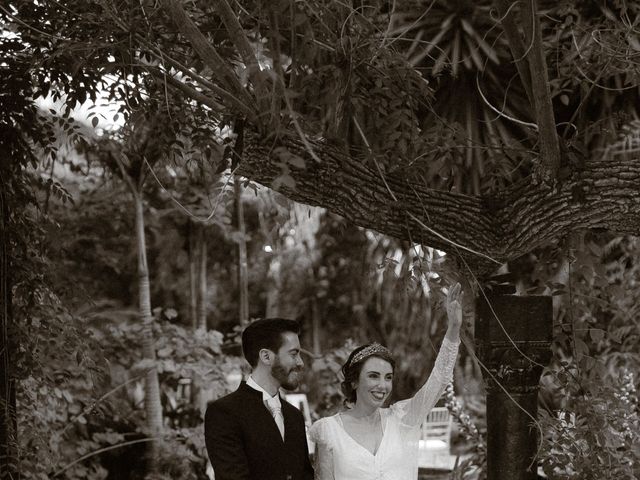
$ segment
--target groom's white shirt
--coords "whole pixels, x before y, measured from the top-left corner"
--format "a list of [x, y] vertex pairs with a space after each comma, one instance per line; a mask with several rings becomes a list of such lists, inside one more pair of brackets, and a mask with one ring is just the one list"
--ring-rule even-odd
[[263, 398], [263, 402], [268, 409], [267, 403], [273, 406], [277, 406], [281, 408], [280, 396], [277, 392], [275, 396], [271, 396], [264, 388], [262, 388], [250, 375], [246, 382], [247, 386], [248, 386], [262, 393]]

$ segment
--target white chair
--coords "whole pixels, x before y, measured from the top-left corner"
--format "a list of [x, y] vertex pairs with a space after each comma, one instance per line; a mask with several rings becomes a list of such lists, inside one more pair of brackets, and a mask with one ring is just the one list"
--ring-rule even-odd
[[288, 393], [284, 395], [287, 402], [290, 403], [301, 411], [303, 414], [306, 426], [311, 426], [312, 422], [308, 400], [306, 394], [300, 393]]
[[449, 410], [445, 407], [437, 407], [432, 409], [423, 423], [421, 429], [420, 449], [433, 450], [450, 449], [450, 438], [452, 426], [452, 419]]
[[419, 441], [419, 451], [418, 466], [422, 468], [451, 470], [455, 464], [456, 456], [450, 454], [452, 422], [453, 421], [449, 411], [446, 407], [438, 407], [432, 409], [421, 426], [421, 437]]

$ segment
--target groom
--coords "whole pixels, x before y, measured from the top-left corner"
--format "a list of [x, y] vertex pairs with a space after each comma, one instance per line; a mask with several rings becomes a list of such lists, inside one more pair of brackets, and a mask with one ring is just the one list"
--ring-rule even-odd
[[208, 406], [205, 416], [205, 438], [208, 454], [217, 480], [313, 480], [313, 470], [310, 464], [303, 415], [298, 409], [287, 402], [279, 394], [280, 387], [290, 390], [296, 389], [300, 381], [304, 364], [300, 356], [299, 325], [296, 321], [278, 318], [256, 320], [244, 329], [242, 336], [242, 347], [244, 355], [252, 368], [252, 373], [246, 382], [242, 382], [236, 391], [215, 401]]

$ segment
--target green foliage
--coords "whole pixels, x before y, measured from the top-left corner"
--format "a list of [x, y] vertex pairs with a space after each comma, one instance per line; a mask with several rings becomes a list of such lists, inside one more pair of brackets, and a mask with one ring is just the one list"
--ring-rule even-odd
[[56, 223], [48, 226], [46, 247], [48, 257], [55, 266], [50, 273], [52, 282], [65, 304], [85, 309], [87, 300], [100, 304], [104, 299], [114, 299], [124, 304], [132, 303], [136, 297], [134, 288], [136, 271], [135, 254], [133, 247], [133, 216], [131, 212], [131, 199], [123, 185], [108, 184], [100, 188], [95, 188], [101, 178], [91, 175], [68, 175], [63, 181], [67, 188], [73, 192], [75, 200], [73, 205], [50, 201], [49, 213]]
[[[188, 378], [195, 389], [212, 381], [216, 395], [224, 391], [223, 372], [236, 366], [221, 361], [219, 335], [194, 337], [176, 323], [186, 324], [184, 221], [168, 203], [175, 201], [209, 220], [212, 321], [235, 327], [233, 244], [238, 235], [215, 207], [228, 201], [224, 187], [206, 189], [228, 161], [228, 125], [237, 124], [238, 108], [230, 108], [229, 97], [252, 98], [264, 81], [269, 98], [257, 124], [271, 122], [272, 132], [251, 125], [271, 142], [281, 135], [320, 137], [341, 144], [354, 158], [373, 164], [382, 175], [392, 172], [430, 187], [477, 194], [491, 193], [530, 175], [537, 147], [530, 106], [518, 79], [509, 47], [489, 1], [371, 2], [354, 7], [340, 2], [232, 2], [243, 30], [267, 67], [259, 73], [243, 66], [212, 2], [180, 2], [220, 55], [221, 65], [238, 73], [239, 90], [195, 53], [158, 2], [84, 1], [39, 2], [10, 0], [0, 13], [5, 34], [0, 40], [2, 82], [10, 93], [0, 96], [2, 152], [12, 168], [3, 187], [11, 194], [15, 318], [10, 335], [16, 339], [14, 379], [22, 379], [19, 401], [35, 407], [22, 413], [23, 461], [28, 470], [40, 476], [91, 451], [116, 445], [142, 429], [138, 376], [151, 366], [138, 358], [139, 327], [126, 306], [134, 304], [131, 222], [122, 190], [88, 187], [63, 216], [58, 203], [77, 193], [63, 181], [35, 179], [23, 169], [39, 166], [34, 150], [40, 146], [47, 157], [64, 163], [54, 145], [61, 130], [75, 141], [80, 134], [69, 117], [75, 103], [97, 98], [103, 88], [128, 125], [102, 146], [100, 164], [119, 175], [110, 156], [126, 137], [127, 173], [139, 181], [152, 174], [141, 160], [146, 156], [158, 178], [148, 184], [150, 262], [157, 313], [158, 359], [166, 411], [173, 428], [198, 428], [194, 409], [181, 400], [181, 380]], [[345, 337], [383, 340], [402, 358], [402, 395], [412, 390], [436, 352], [424, 348], [424, 339], [443, 332], [436, 294], [420, 287], [423, 255], [395, 241], [325, 217], [307, 247], [286, 245], [308, 239], [278, 230], [294, 228], [290, 219], [260, 215], [266, 204], [256, 203], [247, 216], [251, 259], [252, 314], [262, 315], [269, 294], [262, 285], [276, 266], [282, 267], [280, 301], [302, 318], [323, 318], [324, 346], [339, 349], [314, 367], [320, 373], [318, 411], [329, 411], [339, 404], [335, 375]], [[546, 464], [551, 471], [561, 464], [583, 465], [600, 474], [597, 452], [623, 463], [630, 459], [622, 419], [635, 426], [633, 406], [615, 395], [638, 379], [621, 380], [617, 371], [638, 371], [638, 248], [634, 240], [594, 239], [568, 252], [541, 252], [522, 291], [556, 295], [555, 361], [544, 380], [548, 401]], [[568, 158], [577, 164], [611, 146], [632, 152], [637, 145], [638, 75], [637, 5], [623, 2], [539, 2], [556, 120], [567, 142]], [[66, 102], [62, 114], [38, 115], [30, 98], [39, 95]], [[68, 468], [68, 476], [105, 475], [97, 456]], [[188, 455], [177, 447], [165, 455], [168, 470], [176, 478], [189, 470], [182, 462]], [[298, 155], [282, 156], [280, 183], [293, 187], [291, 169], [305, 166]], [[56, 222], [41, 217], [32, 182], [50, 206]], [[202, 448], [192, 443], [201, 433], [191, 430], [183, 446], [202, 460]], [[560, 454], [550, 446], [573, 441], [585, 449]], [[575, 427], [563, 427], [554, 410], [576, 415]], [[70, 308], [91, 298], [98, 304], [73, 315]], [[95, 113], [90, 120], [95, 131], [104, 134], [104, 119]], [[113, 395], [84, 411], [116, 386], [127, 395]], [[267, 239], [277, 249], [273, 258], [261, 253]], [[106, 178], [92, 171], [81, 183], [102, 182]], [[282, 85], [275, 83], [277, 64], [283, 62]], [[612, 416], [600, 411], [611, 402]], [[287, 98], [275, 95], [281, 85]], [[527, 2], [512, 5], [519, 12]]]
[[325, 216], [318, 232], [318, 253], [314, 288], [320, 320], [324, 318], [322, 335], [324, 348], [338, 348], [346, 338], [352, 338], [358, 343], [377, 341], [389, 347], [398, 359], [398, 371], [395, 377], [395, 395], [403, 399], [415, 392], [427, 376], [438, 352], [430, 339], [442, 338], [446, 329], [445, 313], [441, 306], [441, 289], [444, 279], [433, 273], [445, 271], [444, 260], [438, 253], [400, 243], [394, 239], [348, 225], [341, 219], [331, 216]]
[[453, 384], [451, 383], [447, 385], [443, 395], [446, 406], [455, 420], [467, 445], [470, 446], [471, 454], [467, 459], [457, 465], [454, 472], [455, 478], [463, 479], [468, 473], [473, 473], [475, 478], [480, 480], [486, 477], [486, 438], [479, 431], [471, 416], [467, 413], [455, 394]]
[[639, 371], [640, 363], [637, 346], [640, 335], [640, 324], [638, 315], [639, 289], [638, 239], [589, 234], [579, 235], [556, 248], [538, 252], [530, 270], [531, 293], [545, 293], [554, 295], [556, 309], [553, 346], [554, 358], [542, 380], [540, 425], [545, 433], [541, 457], [541, 462], [549, 478], [566, 479], [597, 478], [637, 478], [639, 461], [637, 447], [640, 429], [637, 397], [638, 379], [633, 373]]
[[[16, 291], [18, 330], [11, 332], [21, 339], [19, 353], [16, 359], [17, 372], [21, 379], [17, 388], [19, 454], [20, 468], [26, 478], [48, 478], [59, 461], [72, 455], [82, 455], [93, 445], [97, 445], [89, 433], [84, 432], [87, 445], [81, 444], [70, 447], [64, 443], [65, 432], [76, 421], [85, 428], [87, 421], [83, 411], [103, 384], [105, 365], [97, 353], [99, 349], [93, 339], [82, 332], [84, 325], [61, 305], [53, 293], [41, 287], [35, 291], [35, 303], [20, 303], [25, 296], [20, 290]], [[95, 463], [78, 467], [78, 478], [90, 478], [102, 469]], [[99, 405], [95, 412], [106, 413]]]
[[[75, 331], [65, 329], [67, 316], [48, 284], [48, 265], [45, 253], [43, 224], [47, 222], [40, 209], [37, 193], [66, 195], [57, 183], [41, 183], [32, 169], [38, 165], [38, 153], [55, 156], [52, 125], [46, 119], [39, 115], [33, 101], [31, 75], [28, 70], [30, 58], [19, 38], [4, 29], [6, 23], [2, 19], [3, 33], [0, 39], [0, 82], [3, 86], [3, 93], [0, 97], [0, 184], [2, 227], [2, 271], [0, 275], [2, 279], [2, 304], [0, 353], [2, 357], [0, 395], [1, 420], [0, 471], [4, 474], [11, 475], [26, 469], [39, 472], [41, 478], [45, 478], [50, 459], [44, 452], [39, 464], [35, 463], [32, 447], [37, 448], [49, 413], [43, 404], [43, 410], [37, 410], [31, 399], [50, 393], [50, 402], [64, 401], [63, 391], [57, 387], [61, 372], [46, 371], [46, 354], [52, 347], [59, 346], [58, 355], [72, 352], [80, 343]], [[21, 379], [33, 387], [25, 391]], [[56, 338], [59, 334], [64, 344], [57, 344]], [[24, 409], [25, 404], [34, 410]]]
[[181, 431], [179, 436], [163, 444], [158, 452], [157, 473], [153, 473], [145, 475], [144, 480], [195, 480], [205, 478], [203, 474], [206, 467], [206, 452], [200, 451], [196, 454], [193, 447], [190, 443], [189, 439], [194, 438], [204, 438], [203, 428]]
[[495, 8], [490, 1], [468, 2], [435, 1], [419, 9], [414, 2], [403, 2], [395, 6], [387, 30], [389, 37], [388, 43], [431, 83], [433, 99], [428, 106], [422, 106], [420, 113], [421, 138], [426, 143], [410, 164], [411, 172], [419, 172], [437, 188], [476, 193], [497, 189], [513, 178], [526, 173], [531, 159], [529, 132], [518, 122], [532, 122], [527, 109], [528, 101], [520, 82], [516, 79], [512, 58], [504, 32], [496, 25]]
[[102, 311], [92, 315], [93, 334], [103, 347], [104, 355], [109, 358], [113, 381], [123, 382], [133, 377], [142, 375], [149, 367], [155, 367], [160, 375], [163, 382], [169, 384], [174, 383], [183, 378], [189, 378], [199, 387], [216, 387], [215, 398], [225, 392], [226, 373], [235, 366], [225, 363], [221, 354], [222, 334], [214, 330], [194, 332], [167, 320], [166, 316], [176, 314], [171, 309], [167, 310], [155, 309], [156, 319], [154, 323], [154, 334], [157, 359], [153, 365], [143, 358], [138, 347], [143, 326], [137, 320], [135, 312], [129, 312], [123, 315], [121, 311]]
[[[36, 209], [26, 209], [14, 217], [14, 260], [24, 259], [14, 269], [13, 307], [16, 321], [11, 325], [10, 337], [21, 341], [12, 359], [12, 374], [21, 380], [17, 388], [18, 454], [19, 468], [25, 478], [49, 478], [58, 472], [60, 478], [94, 479], [105, 478], [109, 472], [120, 477], [144, 474], [143, 456], [146, 449], [144, 414], [142, 408], [142, 374], [150, 367], [139, 360], [140, 329], [135, 311], [117, 307], [119, 298], [127, 301], [128, 295], [105, 287], [112, 283], [126, 283], [131, 241], [127, 241], [128, 231], [125, 203], [113, 200], [124, 197], [116, 191], [79, 192], [78, 185], [71, 183], [71, 188], [81, 201], [65, 206], [60, 199], [52, 198], [48, 216], [39, 215]], [[176, 312], [169, 308], [157, 311], [158, 362], [155, 366], [161, 371], [164, 412], [167, 423], [167, 436], [163, 441], [164, 449], [172, 453], [162, 457], [162, 468], [177, 478], [195, 478], [196, 472], [204, 472], [206, 455], [202, 440], [201, 409], [207, 400], [227, 392], [225, 372], [237, 369], [233, 360], [224, 360], [220, 350], [222, 336], [214, 331], [194, 333], [168, 321], [176, 319]], [[189, 389], [179, 390], [179, 380], [189, 378]], [[71, 313], [71, 305], [80, 305], [79, 313]], [[98, 303], [86, 303], [92, 296]]]
[[334, 414], [341, 410], [343, 407], [344, 396], [341, 391], [340, 384], [342, 380], [341, 373], [341, 367], [346, 361], [349, 355], [357, 345], [351, 340], [347, 340], [344, 345], [330, 350], [326, 352], [320, 357], [314, 359], [311, 365], [310, 373], [305, 380], [305, 385], [311, 400], [310, 405], [312, 409], [319, 418]]
[[[573, 122], [563, 127], [564, 138], [572, 136], [572, 144], [595, 149], [604, 147], [612, 142], [627, 122], [635, 118], [634, 110], [640, 71], [637, 64], [638, 48], [638, 34], [635, 28], [640, 10], [636, 3], [616, 2], [597, 3], [564, 1], [552, 7], [553, 19], [547, 18], [547, 28], [554, 33], [548, 37], [549, 47], [563, 54], [548, 59], [549, 66], [557, 72], [557, 77], [550, 82], [552, 95], [558, 99], [558, 118]], [[600, 113], [596, 118], [589, 118], [578, 111], [596, 108]]]
[[567, 407], [554, 416], [543, 410], [540, 420], [541, 427], [545, 433], [545, 440], [541, 454], [542, 466], [549, 478], [566, 480], [587, 478], [632, 480], [638, 478], [640, 457], [637, 447], [640, 441], [640, 418], [635, 384], [637, 381], [631, 372], [623, 370], [619, 378], [600, 378], [593, 381], [566, 382]]
[[[157, 320], [156, 327], [158, 361], [152, 366], [142, 361], [139, 347], [141, 326], [134, 315], [123, 315], [121, 311], [101, 311], [81, 320], [63, 312], [49, 320], [49, 325], [56, 325], [60, 330], [40, 329], [38, 357], [41, 361], [41, 377], [34, 368], [20, 386], [19, 404], [32, 407], [20, 410], [22, 468], [26, 478], [45, 478], [53, 472], [64, 471], [65, 478], [106, 478], [107, 466], [122, 461], [136, 450], [118, 448], [119, 444], [128, 444], [131, 438], [144, 440], [143, 385], [144, 371], [153, 366], [159, 370], [162, 385], [167, 434], [162, 442], [161, 469], [173, 478], [197, 478], [195, 472], [204, 470], [206, 458], [200, 412], [175, 408], [181, 405], [197, 405], [198, 393], [206, 389], [210, 399], [227, 393], [226, 373], [237, 369], [237, 362], [225, 360], [220, 351], [222, 335], [214, 331], [194, 333], [165, 320]], [[184, 390], [177, 392], [179, 381], [185, 378], [190, 380], [188, 393]], [[128, 471], [143, 470], [144, 464], [129, 460]], [[50, 315], [52, 310], [47, 309], [42, 313]], [[92, 455], [103, 449], [105, 454]]]

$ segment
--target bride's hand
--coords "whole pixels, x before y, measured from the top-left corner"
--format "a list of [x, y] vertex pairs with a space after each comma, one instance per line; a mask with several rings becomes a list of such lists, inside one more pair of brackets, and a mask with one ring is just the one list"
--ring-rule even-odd
[[462, 298], [461, 285], [458, 282], [449, 288], [446, 299], [446, 309], [448, 320], [447, 336], [451, 340], [457, 341], [458, 340], [463, 318], [462, 311]]

